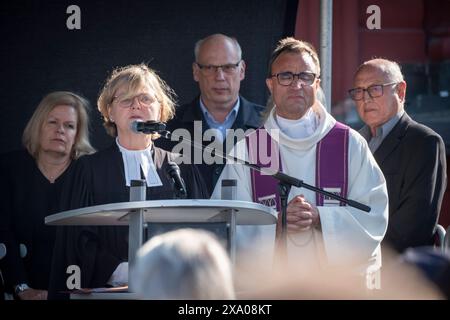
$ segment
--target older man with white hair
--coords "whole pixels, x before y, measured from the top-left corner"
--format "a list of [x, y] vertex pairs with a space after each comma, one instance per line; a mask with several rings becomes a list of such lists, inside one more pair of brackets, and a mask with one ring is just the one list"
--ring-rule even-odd
[[374, 59], [363, 63], [357, 70], [354, 77], [354, 88], [349, 90], [349, 94], [356, 104], [357, 110], [365, 125], [360, 132], [366, 139], [375, 158], [386, 178], [389, 198], [389, 223], [384, 242], [401, 252], [410, 247], [429, 245], [433, 243], [433, 238], [446, 186], [446, 167], [445, 148], [442, 138], [435, 132], [429, 128], [412, 120], [404, 109], [406, 90], [407, 86], [400, 69], [399, 65], [395, 62], [384, 59]]

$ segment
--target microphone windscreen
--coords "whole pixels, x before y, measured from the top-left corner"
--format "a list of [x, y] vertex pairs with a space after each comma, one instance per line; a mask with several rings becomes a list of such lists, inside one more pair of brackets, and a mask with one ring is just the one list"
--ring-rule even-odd
[[132, 131], [136, 133], [137, 133], [141, 132], [139, 130], [139, 125], [143, 122], [141, 121], [133, 121], [130, 126]]
[[174, 162], [170, 161], [167, 168], [166, 173], [168, 176], [169, 180], [173, 180], [175, 190], [175, 194], [174, 194], [176, 199], [185, 199], [187, 196], [186, 187], [184, 182], [181, 176], [180, 175], [180, 169], [178, 165]]

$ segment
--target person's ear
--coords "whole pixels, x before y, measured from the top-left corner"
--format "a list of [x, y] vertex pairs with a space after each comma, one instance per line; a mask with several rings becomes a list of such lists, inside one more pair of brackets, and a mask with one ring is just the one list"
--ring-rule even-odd
[[194, 61], [192, 65], [193, 71], [193, 79], [197, 82], [199, 82], [199, 75], [200, 69], [196, 63]]
[[107, 109], [108, 114], [108, 118], [110, 122], [114, 122], [112, 115], [112, 109], [111, 104], [108, 104]]
[[318, 78], [315, 80], [315, 84], [314, 85], [316, 90], [319, 90], [320, 86], [321, 80], [322, 79]]
[[398, 95], [401, 102], [403, 102], [405, 101], [406, 93], [406, 89], [407, 85], [405, 81], [403, 81], [397, 84], [397, 88], [396, 90]]
[[109, 104], [106, 108], [108, 109], [106, 109], [108, 112], [108, 117], [109, 121], [113, 122], [112, 121], [111, 112], [111, 107]]
[[266, 84], [269, 90], [271, 95], [273, 95], [273, 79], [275, 78], [266, 78]]

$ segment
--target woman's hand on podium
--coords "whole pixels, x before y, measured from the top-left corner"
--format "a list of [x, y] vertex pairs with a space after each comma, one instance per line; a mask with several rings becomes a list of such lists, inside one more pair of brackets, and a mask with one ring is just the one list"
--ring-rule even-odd
[[41, 290], [30, 288], [29, 288], [25, 290], [17, 294], [17, 295], [20, 299], [21, 300], [47, 300], [48, 291], [46, 290]]
[[111, 276], [108, 282], [106, 283], [114, 287], [118, 287], [128, 285], [128, 262], [124, 262], [120, 263]]

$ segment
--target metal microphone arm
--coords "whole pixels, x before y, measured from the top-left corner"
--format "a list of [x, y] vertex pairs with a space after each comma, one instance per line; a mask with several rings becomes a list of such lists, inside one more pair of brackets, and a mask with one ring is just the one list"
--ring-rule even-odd
[[194, 141], [182, 136], [176, 135], [168, 131], [163, 130], [159, 132], [161, 136], [167, 139], [171, 139], [172, 136], [180, 142], [180, 137], [192, 146], [201, 150], [206, 150], [211, 151], [211, 155], [213, 154], [227, 160], [242, 164], [252, 169], [271, 176], [279, 181], [278, 185], [278, 189], [280, 197], [281, 225], [281, 230], [279, 246], [280, 257], [282, 261], [287, 261], [287, 216], [288, 196], [292, 186], [295, 186], [299, 188], [303, 187], [305, 188], [343, 202], [351, 206], [364, 211], [368, 212], [372, 211], [370, 207], [353, 200], [347, 199], [314, 186], [304, 183], [303, 181], [278, 171], [274, 174], [266, 169], [241, 159], [225, 154], [222, 152]]
[[345, 203], [351, 206], [366, 212], [370, 212], [371, 208], [368, 206], [353, 200], [345, 198], [317, 187], [308, 184], [296, 178], [280, 172], [274, 174], [270, 172], [265, 168], [261, 168], [260, 166], [253, 164], [245, 160], [240, 159], [217, 150], [186, 138], [186, 137], [174, 134], [165, 130], [160, 132], [161, 137], [171, 140], [172, 136], [179, 141], [180, 136], [184, 140], [191, 145], [201, 150], [206, 150], [214, 152], [214, 154], [224, 159], [238, 163], [244, 165], [260, 172], [266, 175], [270, 175], [282, 183], [300, 188], [304, 188], [327, 196]]

